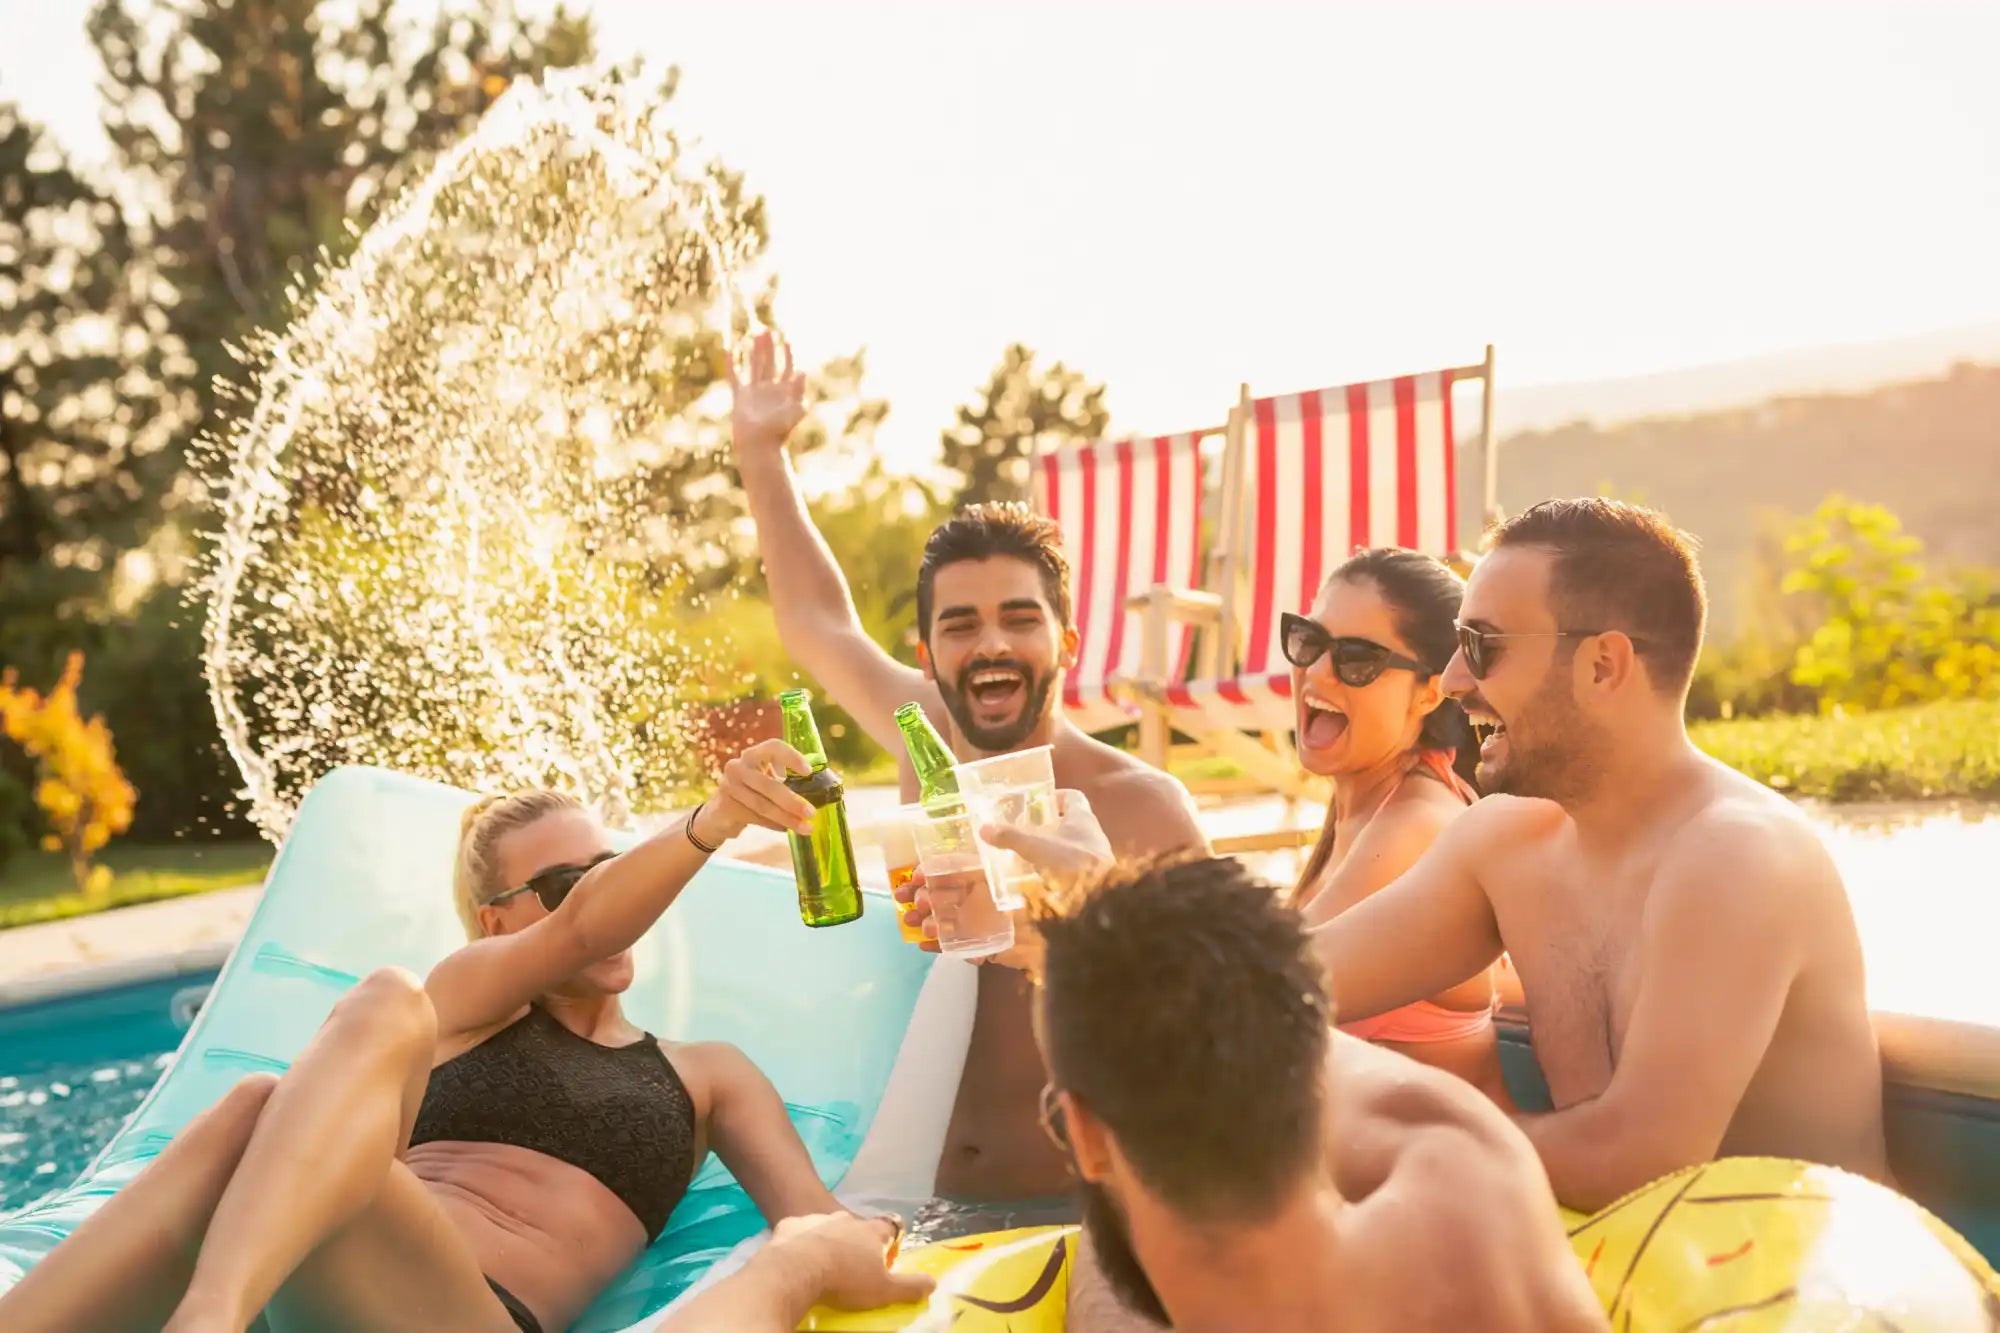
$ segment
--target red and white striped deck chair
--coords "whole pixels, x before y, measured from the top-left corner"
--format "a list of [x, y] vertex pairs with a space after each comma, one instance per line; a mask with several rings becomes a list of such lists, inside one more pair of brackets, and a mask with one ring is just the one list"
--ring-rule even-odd
[[[1147, 691], [1171, 728], [1236, 758], [1262, 780], [1289, 792], [1301, 789], [1304, 776], [1291, 761], [1289, 735], [1294, 725], [1290, 667], [1280, 652], [1280, 614], [1308, 610], [1327, 574], [1356, 548], [1391, 544], [1445, 556], [1459, 549], [1452, 384], [1475, 378], [1486, 380], [1487, 423], [1482, 427], [1490, 454], [1491, 349], [1479, 365], [1260, 399], [1244, 396], [1231, 417], [1224, 467], [1221, 525], [1215, 569], [1217, 642], [1222, 647], [1189, 682], [1171, 675], [1163, 688]], [[1245, 732], [1263, 733], [1275, 743], [1258, 745]], [[1163, 752], [1146, 755], [1159, 765], [1167, 759]]]
[[[1203, 476], [1199, 431], [1159, 437], [1101, 441], [1046, 451], [1035, 462], [1035, 505], [1062, 527], [1064, 552], [1070, 566], [1073, 613], [1080, 637], [1078, 657], [1064, 679], [1064, 705], [1071, 720], [1085, 731], [1100, 731], [1137, 722], [1140, 714], [1132, 686], [1147, 662], [1142, 612], [1129, 605], [1153, 586], [1194, 587], [1199, 574]], [[1191, 626], [1172, 626], [1161, 649], [1165, 679], [1179, 680], [1185, 675]]]

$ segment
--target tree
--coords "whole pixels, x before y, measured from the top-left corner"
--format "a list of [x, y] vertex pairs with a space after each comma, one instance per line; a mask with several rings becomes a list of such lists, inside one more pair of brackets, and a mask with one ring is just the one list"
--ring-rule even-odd
[[1012, 344], [974, 401], [957, 409], [957, 424], [942, 434], [942, 461], [957, 474], [960, 483], [953, 504], [1027, 499], [1031, 459], [1039, 449], [1055, 441], [1096, 439], [1104, 433], [1110, 417], [1103, 401], [1105, 390], [1058, 361], [1041, 371], [1035, 364], [1036, 353], [1022, 344]]
[[[91, 692], [126, 745], [125, 766], [148, 796], [134, 832], [149, 837], [244, 830], [231, 805], [235, 776], [221, 745], [202, 679], [199, 620], [180, 605], [195, 484], [186, 451], [225, 411], [215, 378], [235, 369], [230, 349], [287, 317], [292, 287], [318, 252], [342, 253], [382, 200], [489, 107], [512, 80], [587, 59], [593, 52], [590, 22], [559, 9], [543, 20], [515, 21], [501, 4], [446, 0], [434, 24], [419, 30], [392, 16], [389, 0], [326, 7], [311, 0], [98, 0], [88, 25], [106, 73], [104, 123], [114, 149], [107, 187], [39, 169], [54, 158], [27, 134], [1, 133], [0, 181], [27, 174], [0, 212], [0, 253], [5, 253], [19, 189], [34, 188], [78, 217], [58, 239], [90, 262], [62, 261], [73, 272], [118, 276], [144, 344], [125, 334], [113, 359], [37, 360], [30, 402], [69, 433], [44, 432], [29, 477], [59, 477], [72, 495], [38, 494], [35, 508], [19, 508], [0, 477], [0, 523], [28, 557], [0, 559], [0, 659], [31, 672], [54, 670], [73, 646], [93, 653]], [[113, 596], [108, 574], [121, 554], [151, 543], [124, 598]], [[103, 298], [75, 288], [45, 321], [72, 321]], [[0, 368], [10, 375], [8, 425], [18, 423], [13, 343], [0, 334]], [[87, 549], [47, 520], [73, 504]], [[0, 260], [0, 317], [23, 289]], [[109, 384], [111, 424], [84, 430]], [[84, 465], [120, 447], [122, 469]], [[81, 504], [82, 480], [107, 477]], [[110, 498], [124, 507], [108, 522]]]
[[560, 6], [545, 20], [519, 20], [501, 0], [447, 0], [429, 31], [415, 33], [392, 17], [393, 0], [360, 0], [344, 13], [312, 0], [98, 0], [88, 25], [106, 72], [104, 122], [130, 203], [154, 220], [158, 256], [175, 296], [167, 312], [170, 329], [190, 352], [197, 410], [178, 444], [209, 423], [217, 408], [215, 381], [233, 372], [230, 347], [285, 319], [291, 290], [317, 252], [342, 253], [378, 203], [441, 146], [469, 128], [513, 80], [589, 60], [595, 52], [592, 24]]
[[171, 385], [185, 374], [184, 359], [165, 330], [157, 275], [145, 256], [144, 233], [130, 224], [108, 192], [71, 169], [56, 145], [8, 104], [0, 103], [0, 603], [12, 617], [34, 608], [54, 615], [96, 590], [122, 551], [138, 543], [152, 519], [148, 499], [162, 490], [168, 477], [167, 441], [182, 419]]
[[1989, 580], [1972, 572], [1955, 581], [1932, 579], [1923, 564], [1923, 542], [1904, 532], [1897, 517], [1884, 506], [1855, 502], [1835, 493], [1795, 527], [1785, 543], [1792, 563], [1783, 584], [1785, 592], [1806, 598], [1815, 626], [1796, 652], [1790, 679], [1817, 694], [1821, 710], [1883, 708], [1941, 698], [1992, 697], [2000, 693], [2000, 599]]

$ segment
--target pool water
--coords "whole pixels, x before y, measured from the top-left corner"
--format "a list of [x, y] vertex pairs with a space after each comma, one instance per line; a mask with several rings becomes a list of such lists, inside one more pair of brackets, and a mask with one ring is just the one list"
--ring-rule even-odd
[[970, 1202], [933, 1198], [904, 1215], [905, 1231], [903, 1245], [911, 1246], [977, 1234], [1021, 1228], [1078, 1223], [1080, 1216], [1078, 1205], [1068, 1197], [995, 1202]]
[[129, 984], [0, 1010], [0, 1215], [23, 1207], [68, 1184], [96, 1155], [142, 1101], [170, 1063], [214, 974], [198, 973]]

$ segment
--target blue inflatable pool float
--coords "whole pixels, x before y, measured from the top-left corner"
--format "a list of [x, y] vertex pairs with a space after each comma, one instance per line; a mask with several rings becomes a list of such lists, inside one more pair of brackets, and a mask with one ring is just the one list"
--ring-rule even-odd
[[[717, 857], [635, 949], [636, 980], [624, 1000], [629, 1020], [666, 1038], [733, 1041], [750, 1055], [778, 1087], [825, 1183], [851, 1205], [909, 1207], [926, 1193], [962, 1063], [971, 997], [964, 964], [942, 963], [900, 941], [885, 887], [870, 886], [863, 918], [839, 929], [809, 929], [800, 921], [790, 873]], [[177, 1131], [247, 1072], [282, 1071], [317, 1030], [337, 997], [370, 969], [395, 964], [421, 975], [465, 940], [448, 891], [459, 819], [472, 794], [371, 767], [333, 771], [310, 791], [274, 864], [256, 911], [167, 1073], [92, 1164], [70, 1186], [0, 1224], [0, 1292], [8, 1287], [159, 1153]], [[572, 1326], [579, 1333], [612, 1333], [645, 1326], [718, 1262], [754, 1247], [765, 1226], [753, 1203], [711, 1154], [659, 1240]], [[926, 997], [927, 1019], [911, 1027], [926, 989], [953, 993]], [[897, 1110], [883, 1113], [893, 1083]]]

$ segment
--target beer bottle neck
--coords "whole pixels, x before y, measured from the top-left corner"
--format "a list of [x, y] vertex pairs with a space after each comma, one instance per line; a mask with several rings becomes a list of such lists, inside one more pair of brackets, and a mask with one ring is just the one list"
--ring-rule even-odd
[[814, 771], [826, 767], [827, 761], [814, 718], [805, 710], [787, 707], [784, 717], [784, 741], [806, 759]]

